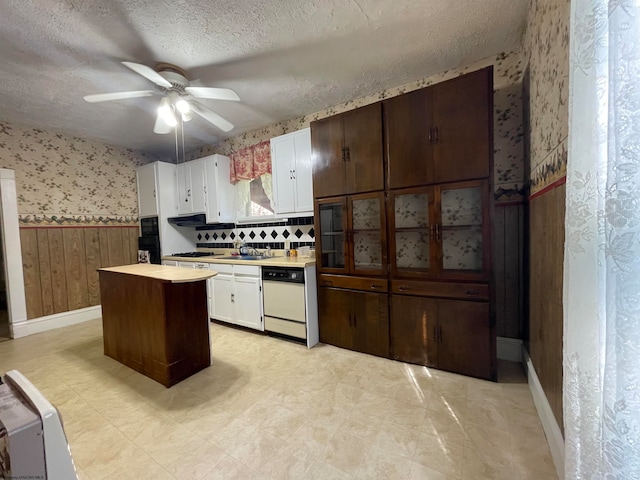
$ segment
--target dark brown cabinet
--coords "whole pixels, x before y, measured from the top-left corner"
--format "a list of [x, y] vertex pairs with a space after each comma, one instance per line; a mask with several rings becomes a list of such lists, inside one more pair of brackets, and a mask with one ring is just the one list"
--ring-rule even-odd
[[491, 239], [493, 119], [492, 68], [482, 70], [311, 124], [314, 170], [315, 224], [320, 340], [333, 345], [395, 359], [487, 379], [496, 379], [495, 327], [492, 320]]
[[349, 273], [357, 275], [386, 275], [387, 265], [385, 198], [383, 192], [376, 192], [317, 200], [315, 208], [316, 214], [316, 246], [318, 262], [318, 271], [325, 273]]
[[490, 249], [489, 194], [487, 181], [479, 180], [389, 191], [389, 232], [391, 277], [420, 277], [429, 279], [486, 281], [490, 278]]
[[493, 96], [492, 67], [481, 70], [425, 88], [383, 101], [387, 162], [388, 185], [391, 189], [488, 177], [491, 169], [490, 160], [492, 153]]
[[433, 367], [466, 375], [488, 379], [495, 378], [495, 365], [492, 361], [492, 351], [495, 347], [492, 340], [490, 324], [486, 321], [489, 316], [489, 303], [397, 295], [392, 295], [390, 320], [391, 330], [391, 356], [397, 360]]
[[311, 123], [311, 137], [313, 160], [313, 189], [315, 198], [374, 191], [384, 189], [382, 125], [381, 103], [371, 105], [320, 120]]
[[362, 292], [333, 288], [319, 287], [318, 295], [320, 338], [321, 342], [374, 355], [385, 357], [389, 357], [389, 335], [388, 298], [387, 294]]

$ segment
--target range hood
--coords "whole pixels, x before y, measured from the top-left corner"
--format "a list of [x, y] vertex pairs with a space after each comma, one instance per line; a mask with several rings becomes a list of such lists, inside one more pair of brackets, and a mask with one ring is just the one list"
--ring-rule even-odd
[[174, 217], [167, 218], [169, 223], [178, 226], [202, 226], [207, 225], [206, 220], [206, 214], [197, 214], [193, 215]]

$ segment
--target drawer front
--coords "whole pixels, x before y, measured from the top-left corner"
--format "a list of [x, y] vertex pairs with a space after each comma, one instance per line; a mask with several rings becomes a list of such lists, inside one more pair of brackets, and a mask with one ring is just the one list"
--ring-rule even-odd
[[178, 262], [178, 266], [182, 268], [189, 268], [193, 269], [194, 267], [194, 263], [192, 262]]
[[260, 277], [260, 266], [248, 265], [233, 265], [233, 271], [235, 275], [240, 275], [253, 276]]
[[485, 301], [489, 299], [489, 289], [487, 284], [469, 284], [419, 281], [407, 280], [391, 280], [391, 289], [392, 293], [399, 294], [416, 295], [425, 296], [471, 300], [480, 300]]
[[233, 266], [232, 264], [212, 263], [210, 265], [210, 269], [220, 273], [232, 274], [233, 272]]
[[306, 339], [306, 324], [302, 323], [293, 322], [276, 318], [265, 316], [265, 331], [278, 333], [302, 339]]
[[330, 275], [324, 274], [319, 277], [319, 286], [330, 287], [345, 288], [349, 289], [374, 292], [381, 292], [383, 293], [388, 291], [388, 283], [386, 279], [360, 277], [356, 277], [336, 275]]

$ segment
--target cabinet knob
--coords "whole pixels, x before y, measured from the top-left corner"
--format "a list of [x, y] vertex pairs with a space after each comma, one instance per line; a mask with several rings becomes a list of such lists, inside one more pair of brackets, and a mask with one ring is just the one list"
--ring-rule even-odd
[[378, 289], [382, 288], [382, 286], [377, 284], [372, 283], [370, 286], [371, 289]]
[[333, 285], [333, 281], [329, 280], [323, 280], [323, 285], [327, 285], [329, 286]]
[[409, 289], [411, 288], [405, 285], [399, 286], [398, 291], [402, 292], [407, 291], [411, 290]]
[[477, 296], [481, 293], [475, 290], [468, 290], [465, 292], [467, 296]]

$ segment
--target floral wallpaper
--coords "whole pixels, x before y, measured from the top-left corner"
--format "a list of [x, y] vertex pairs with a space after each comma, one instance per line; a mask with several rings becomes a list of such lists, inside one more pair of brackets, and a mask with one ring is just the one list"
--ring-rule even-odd
[[215, 153], [227, 155], [247, 147], [280, 135], [308, 127], [310, 122], [350, 110], [421, 88], [492, 65], [494, 66], [494, 183], [496, 200], [502, 202], [522, 201], [524, 178], [522, 116], [522, 78], [524, 62], [520, 51], [513, 51], [486, 58], [463, 67], [446, 71], [403, 85], [391, 88], [374, 94], [359, 98], [301, 117], [278, 123], [225, 140], [215, 145], [208, 146], [190, 153], [191, 158], [198, 158]]
[[449, 226], [480, 225], [482, 222], [482, 211], [481, 192], [480, 188], [473, 187], [471, 188], [443, 189], [441, 195], [441, 214], [443, 226]]
[[466, 270], [478, 271], [482, 270], [482, 230], [478, 227], [448, 230], [445, 226], [442, 233], [442, 257], [443, 269]]
[[21, 225], [124, 225], [137, 223], [137, 193], [135, 171], [136, 167], [159, 159], [154, 156], [128, 149], [110, 146], [97, 142], [38, 129], [26, 128], [0, 121], [0, 167], [15, 170], [19, 218]]
[[529, 109], [530, 164], [531, 178], [530, 193], [533, 194], [566, 175], [567, 154], [569, 77], [569, 34], [570, 0], [547, 1], [530, 0], [528, 20], [524, 44], [524, 53], [529, 65], [530, 98], [525, 107]]

